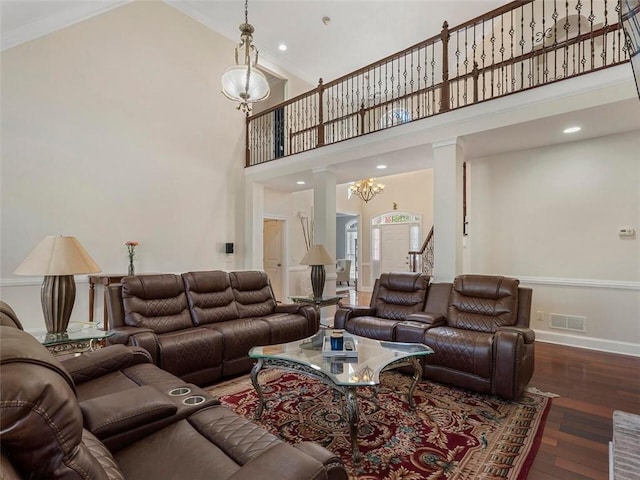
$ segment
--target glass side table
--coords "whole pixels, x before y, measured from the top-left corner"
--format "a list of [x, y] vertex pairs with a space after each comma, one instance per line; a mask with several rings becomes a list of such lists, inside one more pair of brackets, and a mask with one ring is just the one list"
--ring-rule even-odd
[[62, 333], [32, 332], [31, 334], [54, 355], [71, 354], [80, 353], [94, 350], [103, 346], [104, 340], [115, 333], [111, 331], [106, 331], [98, 328], [92, 323], [70, 323], [66, 332]]
[[[300, 304], [305, 304], [314, 306], [317, 312], [319, 317], [321, 318], [321, 314], [320, 309], [328, 306], [339, 305], [339, 302], [344, 298], [341, 296], [325, 296], [321, 297], [305, 296], [293, 296], [289, 297], [293, 303]], [[321, 320], [321, 326], [325, 327], [329, 327], [329, 325], [323, 324]]]

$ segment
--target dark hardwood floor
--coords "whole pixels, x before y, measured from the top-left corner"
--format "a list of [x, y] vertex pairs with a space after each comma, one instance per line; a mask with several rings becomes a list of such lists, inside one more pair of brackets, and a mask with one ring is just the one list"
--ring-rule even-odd
[[608, 444], [612, 436], [612, 416], [614, 409], [640, 414], [640, 358], [537, 342], [535, 373], [529, 385], [561, 396], [553, 399], [540, 448], [528, 477], [532, 480], [555, 479], [607, 479], [609, 466], [608, 453]]
[[[581, 480], [585, 479], [608, 480], [609, 470], [608, 444], [612, 437], [612, 416], [615, 409], [640, 414], [640, 357], [625, 356], [566, 346], [537, 342], [535, 371], [530, 385], [544, 391], [560, 395], [552, 401], [540, 448], [527, 478], [531, 480]], [[370, 293], [351, 293], [348, 302], [368, 306]]]

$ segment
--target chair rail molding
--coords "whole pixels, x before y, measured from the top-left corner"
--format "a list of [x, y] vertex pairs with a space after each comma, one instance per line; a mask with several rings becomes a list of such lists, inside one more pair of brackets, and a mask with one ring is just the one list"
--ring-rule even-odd
[[504, 275], [519, 279], [521, 284], [526, 284], [533, 285], [537, 284], [541, 285], [562, 286], [593, 288], [618, 289], [621, 290], [640, 290], [640, 281], [609, 280], [599, 279], [587, 279], [573, 278], [551, 277], [526, 276], [516, 275]]

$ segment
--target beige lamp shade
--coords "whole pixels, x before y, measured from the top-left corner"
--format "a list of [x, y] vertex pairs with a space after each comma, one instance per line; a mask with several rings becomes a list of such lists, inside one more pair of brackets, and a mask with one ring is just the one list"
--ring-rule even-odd
[[327, 265], [335, 263], [335, 261], [326, 250], [323, 245], [313, 245], [308, 251], [305, 255], [300, 262], [300, 264], [305, 265]]
[[93, 260], [75, 237], [55, 236], [46, 236], [33, 250], [13, 273], [20, 275], [43, 275], [44, 277], [41, 289], [41, 300], [44, 318], [48, 333], [56, 335], [66, 333], [75, 300], [76, 289], [73, 275], [78, 274], [101, 272], [100, 268]]
[[18, 275], [71, 275], [101, 272], [100, 268], [93, 260], [75, 237], [65, 236], [46, 236], [33, 250], [14, 272]]

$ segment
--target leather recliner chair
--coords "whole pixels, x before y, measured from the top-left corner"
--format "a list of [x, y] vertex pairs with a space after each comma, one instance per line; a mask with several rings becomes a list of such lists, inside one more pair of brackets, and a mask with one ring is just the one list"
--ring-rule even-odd
[[423, 377], [483, 393], [493, 394], [508, 400], [519, 398], [532, 377], [534, 369], [534, 349], [535, 333], [529, 327], [532, 289], [520, 288], [518, 279], [497, 276], [481, 275], [459, 275], [449, 288], [450, 292], [445, 323], [431, 328], [425, 329], [421, 342], [434, 349], [434, 354], [425, 356]]
[[369, 307], [357, 306], [346, 306], [337, 310], [334, 319], [334, 328], [343, 329], [352, 334], [385, 341], [395, 341], [395, 329], [408, 315], [422, 311], [425, 303], [430, 277], [422, 273], [413, 273], [397, 272], [395, 273], [383, 273], [375, 283]]
[[[215, 405], [199, 410], [188, 417], [157, 429], [119, 449], [109, 449], [93, 434], [82, 426], [86, 418], [76, 398], [74, 382], [64, 366], [30, 335], [16, 328], [0, 326], [0, 374], [2, 378], [2, 389], [0, 393], [0, 426], [2, 450], [0, 457], [0, 470], [3, 479], [89, 479], [112, 480], [161, 478], [165, 480], [190, 478], [194, 480], [207, 479], [233, 480], [272, 478], [296, 480], [311, 479], [347, 480], [345, 467], [332, 453], [316, 444], [306, 442], [293, 446], [286, 443], [223, 406]], [[171, 402], [154, 399], [146, 402], [143, 396], [130, 399], [136, 410], [171, 412]]]

